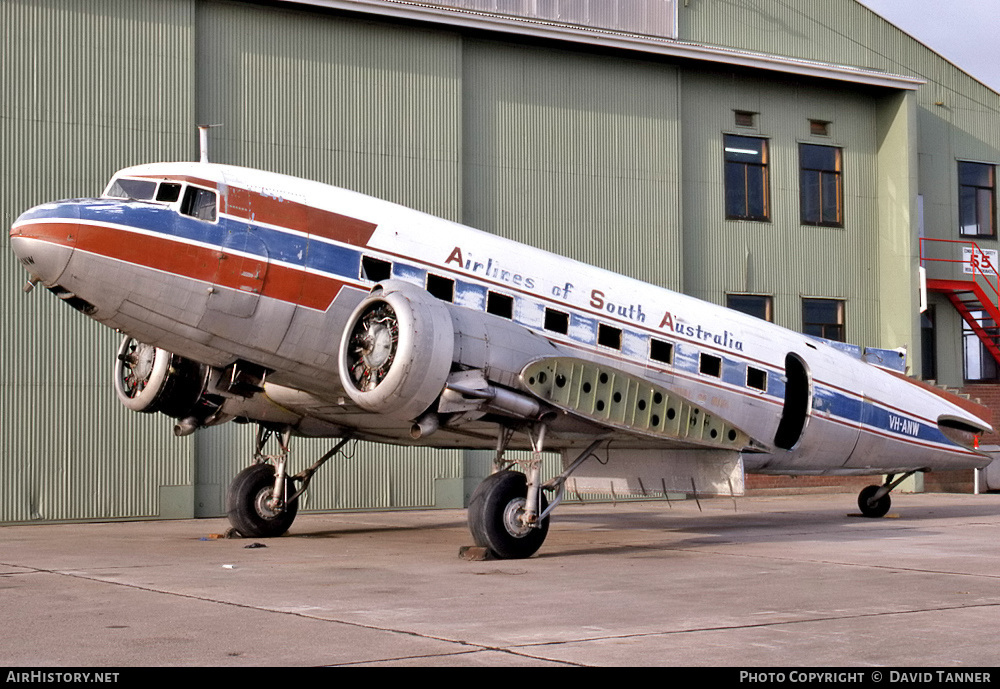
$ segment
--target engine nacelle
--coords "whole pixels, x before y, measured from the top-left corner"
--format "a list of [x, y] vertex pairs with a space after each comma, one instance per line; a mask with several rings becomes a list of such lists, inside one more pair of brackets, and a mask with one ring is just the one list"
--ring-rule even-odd
[[188, 420], [187, 424], [179, 424], [175, 432], [182, 436], [190, 432], [218, 410], [219, 404], [205, 396], [210, 369], [206, 366], [156, 347], [142, 343], [126, 336], [119, 347], [114, 374], [115, 391], [122, 404], [131, 410], [143, 413], [161, 412], [173, 418]]
[[425, 291], [408, 283], [391, 280], [380, 284], [358, 306], [351, 315], [340, 343], [339, 370], [341, 382], [351, 399], [363, 409], [401, 419], [412, 420], [433, 404], [445, 386], [454, 358], [455, 339], [453, 321], [448, 306]]

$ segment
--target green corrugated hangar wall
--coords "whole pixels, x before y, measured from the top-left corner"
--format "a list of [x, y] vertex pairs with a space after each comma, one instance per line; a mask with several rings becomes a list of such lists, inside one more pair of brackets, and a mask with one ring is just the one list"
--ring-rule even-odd
[[[458, 32], [372, 21], [335, 14], [225, 2], [97, 0], [90, 1], [6, 1], [0, 10], [9, 37], [3, 49], [2, 216], [7, 227], [23, 209], [47, 200], [99, 194], [115, 169], [142, 162], [196, 158], [196, 123], [223, 125], [211, 131], [211, 160], [278, 171], [348, 187], [628, 272], [668, 286], [680, 288], [676, 77], [672, 67], [462, 37]], [[167, 417], [130, 414], [116, 402], [110, 380], [118, 335], [84, 318], [43, 290], [26, 295], [20, 290], [27, 276], [9, 251], [4, 233], [2, 395], [0, 521], [210, 516], [223, 513], [225, 485], [251, 459], [252, 429], [231, 424], [178, 440]], [[489, 454], [363, 446], [329, 463], [312, 484], [303, 509], [330, 509], [459, 506], [488, 467]], [[293, 471], [310, 463], [326, 449], [324, 442], [295, 440], [293, 444]], [[649, 260], [649, 228], [656, 228], [657, 260]]]
[[[803, 294], [847, 299], [850, 341], [887, 347], [914, 341], [912, 276], [899, 285], [892, 276], [912, 274], [911, 219], [915, 157], [907, 152], [913, 129], [913, 98], [899, 92], [847, 87], [536, 41], [527, 41], [275, 3], [174, 0], [7, 0], [0, 5], [0, 25], [5, 26], [0, 111], [0, 213], [7, 226], [25, 209], [42, 201], [99, 194], [114, 170], [137, 163], [197, 157], [195, 124], [219, 124], [211, 132], [211, 160], [311, 178], [358, 190], [720, 303], [728, 291], [775, 294], [776, 321], [793, 329], [802, 325], [798, 301]], [[253, 429], [232, 424], [175, 439], [168, 418], [129, 413], [115, 401], [110, 378], [118, 336], [78, 314], [42, 289], [23, 295], [24, 272], [10, 253], [4, 233], [0, 430], [0, 522], [221, 515], [227, 481], [250, 461]], [[490, 453], [401, 449], [361, 445], [321, 470], [302, 507], [310, 510], [460, 506], [488, 467]], [[774, 140], [775, 203], [795, 218], [749, 231], [722, 218], [721, 136], [733, 130], [733, 110], [760, 112], [758, 133]], [[796, 168], [790, 150], [809, 137], [809, 117], [833, 122], [832, 141], [851, 155], [845, 210], [859, 220], [850, 231], [804, 233], [793, 211]], [[293, 442], [293, 472], [314, 461], [328, 446], [317, 441]], [[700, 32], [699, 18], [718, 3], [695, 3], [681, 19]]]

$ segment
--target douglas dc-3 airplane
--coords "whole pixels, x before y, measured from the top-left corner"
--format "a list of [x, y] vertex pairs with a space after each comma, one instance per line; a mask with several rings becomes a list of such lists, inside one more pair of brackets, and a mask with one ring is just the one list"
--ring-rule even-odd
[[[253, 537], [279, 536], [291, 526], [301, 496], [317, 467], [351, 439], [432, 447], [496, 449], [495, 472], [481, 483], [471, 497], [468, 520], [475, 542], [501, 558], [530, 557], [546, 537], [550, 513], [567, 492], [734, 495], [742, 493], [744, 471], [777, 474], [888, 474], [885, 483], [862, 490], [857, 503], [865, 516], [883, 516], [890, 507], [889, 492], [912, 472], [985, 466], [990, 460], [976, 450], [978, 434], [989, 431], [989, 410], [819, 341], [752, 317], [387, 202], [323, 184], [255, 170], [203, 163], [152, 163], [117, 172], [101, 197], [44, 203], [23, 213], [10, 230], [11, 246], [30, 277], [91, 318], [125, 334], [115, 361], [114, 385], [121, 401], [133, 411], [165, 413], [175, 419], [178, 436], [231, 420], [258, 423], [256, 462], [236, 476], [227, 494], [228, 515], [237, 532]], [[291, 435], [336, 438], [333, 448], [310, 467], [293, 476], [286, 462]], [[540, 472], [542, 450], [561, 452], [564, 473], [543, 484]], [[280, 440], [276, 456], [262, 451], [272, 433]], [[531, 449], [515, 462], [504, 457], [507, 449]]]

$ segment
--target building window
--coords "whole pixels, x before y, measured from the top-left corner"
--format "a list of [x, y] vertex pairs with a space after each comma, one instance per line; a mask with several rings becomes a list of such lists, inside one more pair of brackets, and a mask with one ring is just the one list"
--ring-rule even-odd
[[767, 221], [769, 217], [768, 144], [767, 139], [732, 135], [724, 135], [724, 141], [726, 218], [733, 219]]
[[755, 117], [756, 113], [748, 111], [735, 110], [734, 113], [734, 122], [736, 126], [743, 127], [755, 127]]
[[726, 304], [728, 308], [756, 317], [769, 322], [773, 322], [772, 303], [772, 297], [767, 295], [737, 294], [728, 294]]
[[923, 380], [937, 380], [937, 372], [936, 321], [935, 307], [929, 304], [926, 311], [921, 314], [921, 361], [922, 365], [921, 376]]
[[959, 190], [959, 213], [960, 235], [965, 236], [991, 237], [995, 235], [995, 166], [981, 163], [958, 162]]
[[826, 121], [809, 119], [810, 127], [810, 134], [814, 136], [829, 136], [829, 127], [830, 123]]
[[842, 152], [840, 148], [808, 144], [800, 144], [800, 178], [801, 220], [804, 225], [843, 227]]
[[836, 341], [845, 341], [844, 302], [840, 300], [812, 298], [803, 298], [803, 333], [813, 336]]
[[[993, 381], [998, 379], [998, 364], [977, 333], [967, 322], [963, 320], [962, 337], [963, 341], [964, 377], [966, 381]], [[987, 337], [996, 332], [996, 325], [985, 311], [969, 311]]]

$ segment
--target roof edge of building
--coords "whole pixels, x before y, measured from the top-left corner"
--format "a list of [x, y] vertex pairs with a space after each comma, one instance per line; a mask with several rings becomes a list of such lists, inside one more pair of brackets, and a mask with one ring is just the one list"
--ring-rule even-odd
[[844, 65], [698, 43], [596, 27], [445, 6], [413, 0], [279, 0], [286, 4], [307, 5], [401, 19], [590, 45], [705, 62], [862, 84], [900, 90], [915, 90], [927, 82], [923, 78], [891, 73], [869, 68]]

